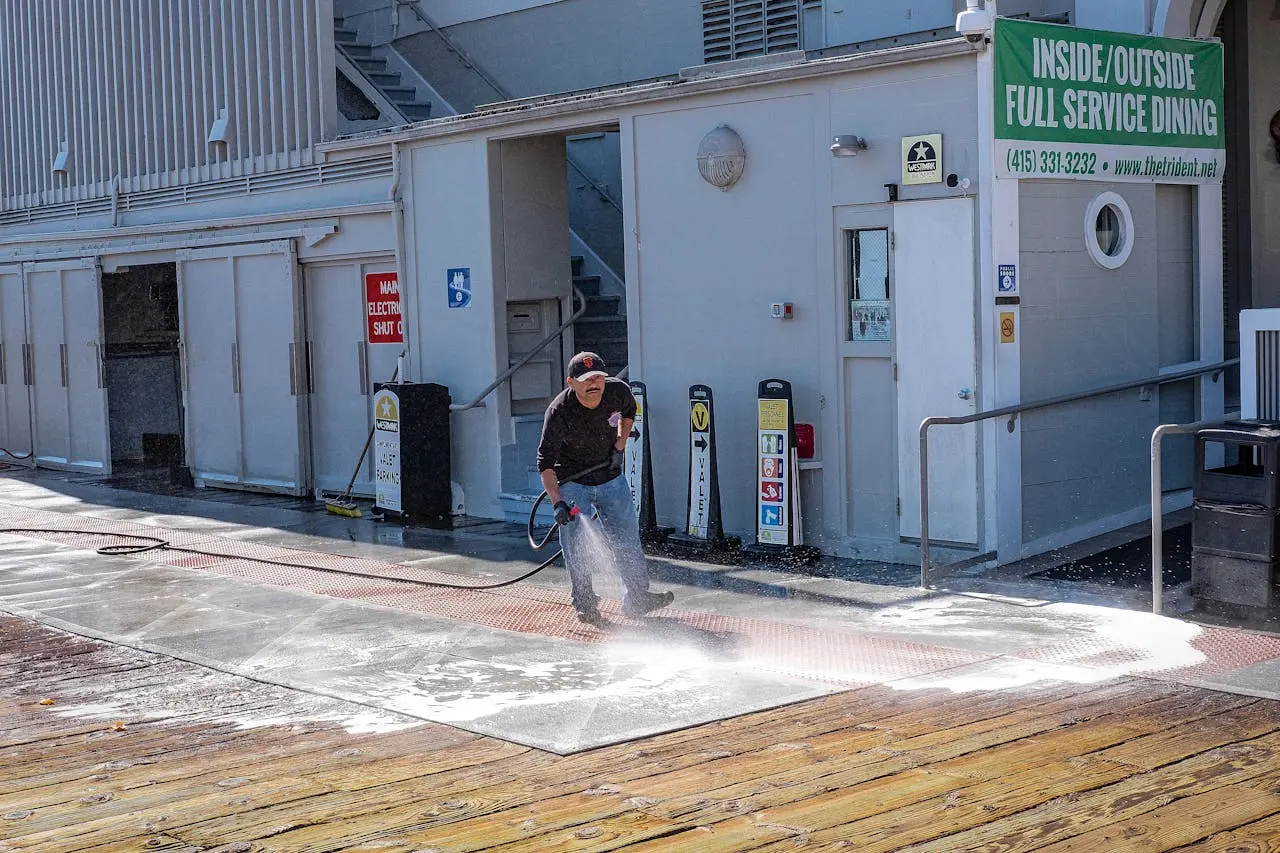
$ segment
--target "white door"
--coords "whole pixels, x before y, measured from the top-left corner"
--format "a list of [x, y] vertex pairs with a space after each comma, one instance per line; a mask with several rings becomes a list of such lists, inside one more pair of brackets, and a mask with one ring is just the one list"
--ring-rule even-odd
[[298, 267], [291, 243], [272, 244], [267, 252], [242, 254], [235, 258], [235, 299], [241, 375], [241, 429], [244, 467], [242, 485], [297, 495], [308, 492], [309, 461], [305, 454], [306, 374]]
[[[32, 450], [32, 433], [30, 399], [27, 369], [27, 324], [22, 271], [19, 266], [0, 268], [0, 447], [19, 455], [25, 455]], [[14, 461], [6, 457], [0, 457], [4, 461]]]
[[[902, 509], [900, 535], [913, 539], [920, 536], [919, 489], [919, 426], [927, 416], [964, 416], [977, 410], [973, 206], [969, 198], [900, 202], [893, 209], [896, 358], [899, 370], [897, 395], [898, 417], [899, 489]], [[977, 431], [974, 424], [961, 426], [943, 425], [930, 428], [929, 459], [930, 539], [976, 545], [978, 524]]]
[[[365, 275], [395, 271], [391, 261], [367, 262], [355, 261], [331, 264], [305, 265], [307, 332], [310, 363], [310, 415], [313, 476], [316, 489], [325, 492], [344, 492], [372, 428], [371, 397], [373, 383], [390, 381], [403, 344], [369, 343], [367, 333]], [[366, 455], [353, 485], [353, 494], [369, 497], [374, 495], [372, 452]]]
[[188, 463], [198, 484], [303, 494], [307, 489], [304, 456], [305, 373], [299, 326], [296, 263], [290, 242], [180, 252], [178, 266]]
[[180, 315], [180, 340], [187, 462], [198, 485], [236, 484], [241, 476], [239, 407], [233, 276], [233, 259], [224, 255], [179, 256], [177, 266]]
[[68, 469], [110, 473], [110, 460], [107, 398], [102, 365], [102, 322], [100, 277], [97, 263], [90, 259], [63, 263], [27, 265], [25, 277], [27, 317], [31, 359], [32, 398], [35, 452], [39, 464]]

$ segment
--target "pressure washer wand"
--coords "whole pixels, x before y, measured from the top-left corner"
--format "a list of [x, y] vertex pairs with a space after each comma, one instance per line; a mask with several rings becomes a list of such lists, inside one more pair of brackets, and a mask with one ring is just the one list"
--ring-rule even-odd
[[[527, 530], [528, 540], [534, 551], [541, 550], [550, 542], [552, 536], [560, 526], [559, 522], [555, 522], [540, 543], [535, 539], [534, 528], [534, 523], [539, 506], [549, 497], [545, 489], [535, 501], [528, 519]], [[575, 473], [563, 482], [569, 483], [594, 472], [609, 467], [610, 462], [606, 461]], [[576, 518], [581, 512], [579, 508], [575, 506], [571, 508], [571, 517]], [[546, 565], [553, 561], [561, 555], [562, 551], [551, 558]]]

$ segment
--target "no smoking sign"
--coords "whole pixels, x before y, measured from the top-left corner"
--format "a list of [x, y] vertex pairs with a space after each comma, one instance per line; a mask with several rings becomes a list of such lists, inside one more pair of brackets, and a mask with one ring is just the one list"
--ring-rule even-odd
[[1014, 343], [1016, 339], [1016, 329], [1015, 314], [1012, 312], [1000, 312], [999, 317], [999, 321], [1000, 343], [1005, 344], [1010, 343]]

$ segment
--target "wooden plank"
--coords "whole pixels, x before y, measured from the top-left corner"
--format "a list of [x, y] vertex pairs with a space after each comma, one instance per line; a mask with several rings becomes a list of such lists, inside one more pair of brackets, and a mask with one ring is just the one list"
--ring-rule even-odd
[[1233, 829], [1244, 824], [1280, 813], [1280, 795], [1240, 786], [1235, 786], [1186, 797], [1142, 815], [1081, 834], [1042, 848], [1040, 853], [1093, 853], [1104, 850], [1113, 853], [1125, 851], [1168, 851], [1203, 839], [1217, 832]]
[[1280, 816], [1275, 816], [1238, 827], [1229, 832], [1219, 833], [1204, 840], [1188, 846], [1177, 848], [1176, 853], [1280, 853]]
[[1280, 703], [1254, 702], [1211, 716], [1205, 721], [1208, 725], [1180, 725], [1112, 747], [1101, 754], [1103, 758], [1146, 770], [1154, 769], [1203, 751], [1235, 742], [1248, 740], [1280, 730]]
[[1053, 802], [965, 831], [945, 840], [905, 848], [913, 853], [950, 853], [957, 849], [983, 849], [987, 844], [1006, 853], [1035, 850], [1090, 830], [1144, 814], [1167, 803], [1166, 797], [1185, 797], [1240, 783], [1264, 775], [1280, 761], [1280, 735], [1270, 735], [1263, 738], [1206, 752], [1154, 771], [1142, 773], [1078, 798]]
[[[66, 826], [39, 832], [12, 836], [8, 840], [9, 844], [20, 849], [39, 845], [39, 853], [72, 853], [96, 845], [123, 842], [156, 833], [160, 829], [168, 833], [171, 827], [184, 825], [199, 817], [214, 815], [248, 814], [264, 806], [310, 798], [328, 792], [325, 787], [314, 782], [298, 779], [280, 779], [229, 790], [223, 790], [177, 802], [170, 802], [140, 811], [98, 819], [93, 818], [91, 809], [87, 808], [69, 825], [75, 827], [75, 833], [68, 833]], [[21, 828], [9, 832], [23, 832]]]

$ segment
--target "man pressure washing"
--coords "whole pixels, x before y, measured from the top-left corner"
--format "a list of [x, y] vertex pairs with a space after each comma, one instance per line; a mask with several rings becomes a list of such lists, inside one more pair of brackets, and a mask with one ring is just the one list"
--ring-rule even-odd
[[609, 625], [600, 613], [591, 578], [593, 556], [584, 539], [583, 521], [576, 520], [579, 512], [589, 517], [593, 510], [598, 512], [606, 546], [618, 567], [624, 587], [623, 614], [633, 619], [671, 604], [673, 592], [650, 593], [647, 564], [639, 541], [637, 517], [623, 470], [626, 444], [636, 415], [636, 402], [627, 383], [608, 376], [603, 359], [591, 352], [575, 354], [568, 367], [567, 388], [552, 401], [545, 416], [537, 462], [543, 486], [554, 507], [562, 549], [572, 585], [572, 600], [580, 620], [599, 628]]

